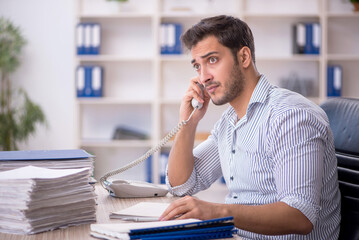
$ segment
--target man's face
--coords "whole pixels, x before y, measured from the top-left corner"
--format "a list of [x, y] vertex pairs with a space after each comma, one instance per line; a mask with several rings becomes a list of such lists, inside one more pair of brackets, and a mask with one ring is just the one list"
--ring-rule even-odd
[[223, 105], [232, 101], [243, 91], [245, 79], [238, 63], [235, 62], [232, 53], [229, 48], [226, 47], [219, 43], [215, 36], [210, 36], [197, 43], [191, 50], [193, 67], [199, 75], [200, 83], [204, 85], [211, 98], [213, 103], [217, 105]]

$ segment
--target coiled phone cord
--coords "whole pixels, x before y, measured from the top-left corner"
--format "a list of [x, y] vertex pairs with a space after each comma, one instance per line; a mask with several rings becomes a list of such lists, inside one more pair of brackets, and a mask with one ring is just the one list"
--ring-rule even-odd
[[102, 177], [100, 178], [100, 182], [103, 188], [107, 189], [105, 183], [109, 177], [119, 174], [141, 163], [147, 159], [154, 153], [156, 152], [164, 146], [173, 136], [177, 134], [182, 127], [187, 124], [187, 123], [198, 108], [196, 106], [190, 115], [187, 120], [183, 120], [166, 135], [157, 145], [149, 150], [143, 155], [137, 159], [118, 169], [113, 171], [109, 172]]

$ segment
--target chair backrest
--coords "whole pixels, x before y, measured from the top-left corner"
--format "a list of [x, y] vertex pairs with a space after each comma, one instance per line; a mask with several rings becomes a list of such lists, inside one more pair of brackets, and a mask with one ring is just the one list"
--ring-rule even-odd
[[359, 99], [332, 98], [326, 101], [321, 106], [328, 116], [331, 128], [333, 132], [337, 159], [338, 161], [338, 174], [339, 186], [341, 194], [341, 214], [342, 216], [339, 240], [359, 239]]

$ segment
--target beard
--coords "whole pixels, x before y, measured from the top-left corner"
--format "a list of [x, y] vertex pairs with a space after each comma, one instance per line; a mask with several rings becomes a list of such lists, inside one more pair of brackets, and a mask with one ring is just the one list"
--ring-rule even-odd
[[[244, 75], [240, 69], [238, 64], [234, 64], [233, 68], [232, 69], [228, 80], [224, 84], [224, 94], [221, 98], [217, 99], [213, 98], [215, 97], [215, 93], [212, 94], [211, 98], [212, 102], [216, 105], [223, 105], [230, 102], [236, 98], [243, 90], [244, 89], [245, 79]], [[221, 85], [219, 82], [214, 82], [210, 84], [216, 84]]]

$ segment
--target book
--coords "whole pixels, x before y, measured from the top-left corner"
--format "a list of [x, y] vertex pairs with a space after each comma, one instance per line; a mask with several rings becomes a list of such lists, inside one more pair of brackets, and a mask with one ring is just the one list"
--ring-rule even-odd
[[169, 205], [169, 203], [149, 202], [142, 202], [116, 212], [111, 212], [109, 217], [113, 219], [131, 220], [136, 221], [158, 221], [161, 215]]
[[91, 235], [95, 237], [106, 239], [142, 239], [146, 240], [155, 239], [174, 239], [178, 240], [183, 239], [206, 239], [227, 238], [231, 238], [237, 232], [234, 226], [233, 217], [226, 217], [224, 218], [220, 218], [207, 220], [189, 219], [182, 220], [160, 221], [145, 223], [129, 223], [107, 224], [91, 224]]

